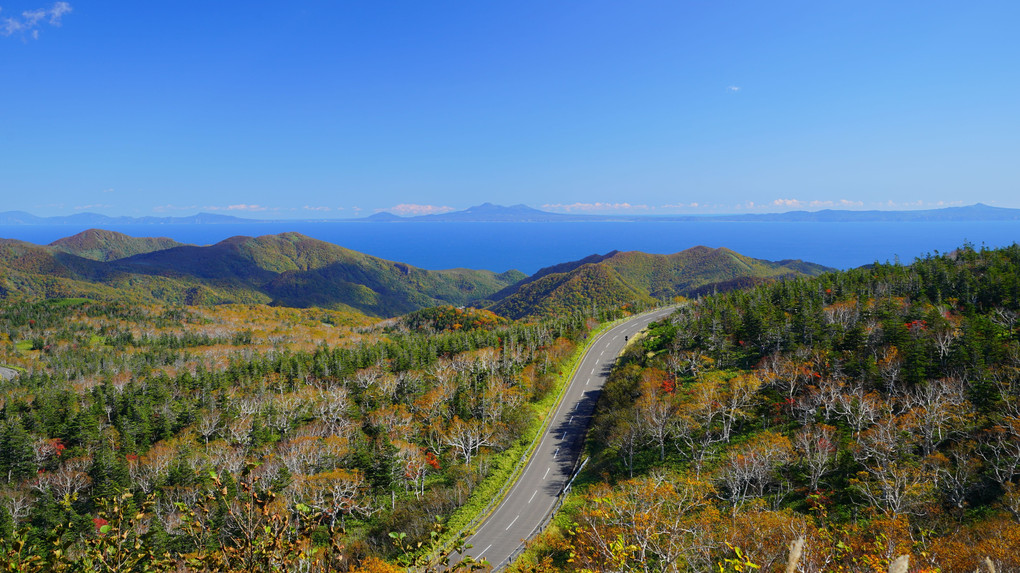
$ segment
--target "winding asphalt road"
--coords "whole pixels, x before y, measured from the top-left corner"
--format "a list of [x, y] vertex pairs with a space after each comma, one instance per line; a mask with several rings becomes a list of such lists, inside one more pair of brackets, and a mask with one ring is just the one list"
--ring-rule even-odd
[[514, 486], [500, 505], [467, 541], [472, 547], [464, 553], [479, 559], [486, 558], [497, 571], [509, 564], [517, 551], [542, 523], [555, 504], [559, 495], [568, 482], [582, 448], [598, 396], [615, 361], [626, 345], [626, 338], [634, 336], [653, 321], [660, 320], [674, 311], [672, 306], [633, 317], [607, 331], [594, 341], [583, 358], [547, 430], [530, 461]]

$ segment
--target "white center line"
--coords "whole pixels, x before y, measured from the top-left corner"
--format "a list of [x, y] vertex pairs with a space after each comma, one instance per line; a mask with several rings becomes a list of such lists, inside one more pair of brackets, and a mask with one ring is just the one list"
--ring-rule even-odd
[[529, 505], [537, 494], [537, 490], [535, 490], [535, 491], [529, 500], [528, 504], [529, 502]]
[[519, 519], [519, 515], [517, 515], [513, 521], [507, 526], [505, 530], [509, 530], [510, 527]]
[[547, 469], [542, 479], [545, 480], [551, 468], [552, 467], [548, 468]]
[[554, 452], [553, 457], [556, 458], [559, 450], [561, 448], [556, 448], [556, 450]]
[[481, 557], [482, 555], [483, 554], [491, 548], [492, 544], [488, 545], [483, 551], [478, 554], [478, 557]]

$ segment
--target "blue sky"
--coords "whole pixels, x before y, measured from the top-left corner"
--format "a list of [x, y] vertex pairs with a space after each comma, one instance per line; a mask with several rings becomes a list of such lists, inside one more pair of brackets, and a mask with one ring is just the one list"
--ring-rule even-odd
[[210, 210], [250, 217], [351, 217], [385, 209], [407, 214], [457, 209], [487, 201], [574, 212], [680, 213], [751, 212], [829, 208], [912, 208], [980, 202], [1020, 208], [1019, 2], [807, 1], [452, 1], [130, 2], [0, 0], [0, 210], [24, 210], [44, 216], [89, 211], [115, 215], [181, 215]]

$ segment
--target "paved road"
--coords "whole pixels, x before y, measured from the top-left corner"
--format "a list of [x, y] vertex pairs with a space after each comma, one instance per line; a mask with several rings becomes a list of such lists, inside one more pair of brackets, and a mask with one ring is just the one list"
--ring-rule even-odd
[[625, 337], [632, 337], [653, 321], [661, 319], [672, 312], [674, 308], [666, 308], [633, 317], [601, 335], [592, 345], [582, 360], [546, 433], [541, 439], [532, 458], [515, 485], [501, 504], [467, 541], [473, 546], [466, 553], [477, 558], [485, 558], [498, 570], [507, 565], [514, 553], [542, 522], [554, 505], [561, 490], [565, 487], [582, 448], [585, 435], [600, 391], [616, 359], [626, 344]]

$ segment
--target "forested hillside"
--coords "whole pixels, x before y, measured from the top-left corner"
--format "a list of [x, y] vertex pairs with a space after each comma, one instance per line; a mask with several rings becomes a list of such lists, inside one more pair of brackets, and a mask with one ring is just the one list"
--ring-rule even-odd
[[784, 571], [790, 541], [801, 535], [807, 539], [799, 571], [886, 571], [892, 558], [909, 554], [913, 571], [975, 571], [987, 556], [999, 571], [1020, 571], [1020, 272], [1020, 246], [996, 250], [963, 248], [951, 254], [930, 256], [909, 266], [884, 265], [779, 282], [704, 298], [686, 305], [628, 350], [605, 388], [588, 444], [592, 459], [556, 527], [535, 544], [519, 571], [670, 571], [745, 570]]
[[96, 229], [90, 229], [74, 235], [52, 242], [49, 246], [54, 250], [79, 256], [84, 258], [102, 261], [108, 261], [120, 259], [133, 255], [151, 252], [181, 246], [181, 243], [165, 237], [153, 238], [138, 238], [111, 231]]
[[[783, 571], [790, 541], [806, 539], [798, 571], [884, 571], [898, 555], [910, 555], [913, 571], [973, 571], [987, 556], [999, 571], [1020, 571], [1020, 376], [1020, 245], [996, 250], [966, 247], [904, 266], [891, 263], [806, 278], [820, 269], [792, 261], [762, 265], [724, 250], [696, 251], [681, 262], [622, 252], [547, 272], [513, 290], [501, 303], [539, 292], [560, 317], [515, 322], [486, 310], [391, 300], [414, 310], [398, 319], [379, 321], [352, 310], [297, 309], [254, 304], [201, 306], [145, 304], [145, 296], [112, 302], [82, 299], [0, 300], [0, 562], [28, 571], [70, 570], [391, 571], [422, 557], [443, 541], [487, 501], [521, 456], [575, 351], [596, 324], [654, 293], [683, 288], [697, 296], [631, 344], [607, 383], [588, 440], [589, 461], [551, 529], [532, 543], [517, 571]], [[430, 277], [294, 235], [231, 239], [210, 248], [181, 246], [105, 262], [12, 241], [1, 243], [7, 281], [46, 273], [57, 286], [93, 276], [97, 295], [116, 296], [111, 285], [201, 279], [210, 291], [268, 278], [321, 276], [333, 266], [396, 298], [401, 283], [388, 269], [441, 292], [457, 274]], [[150, 269], [124, 279], [115, 263]], [[703, 282], [669, 277], [702, 269]], [[718, 286], [760, 281], [725, 293]]]
[[463, 305], [484, 298], [526, 277], [516, 270], [502, 273], [471, 269], [425, 270], [402, 263], [387, 261], [294, 233], [256, 237], [233, 237], [209, 246], [180, 245], [167, 239], [138, 239], [104, 231], [89, 231], [45, 246], [12, 240], [0, 240], [0, 299], [35, 299], [61, 297], [80, 297], [150, 304], [273, 304], [300, 308], [317, 307], [359, 311], [373, 316], [392, 317], [422, 308], [446, 304]]
[[789, 276], [816, 275], [826, 268], [801, 261], [767, 261], [750, 258], [725, 249], [693, 248], [670, 256], [616, 251], [544, 268], [529, 278], [515, 269], [501, 273], [472, 269], [424, 270], [403, 263], [388, 261], [294, 233], [253, 237], [236, 236], [208, 246], [181, 245], [169, 239], [135, 238], [107, 231], [91, 230], [42, 246], [15, 240], [0, 240], [0, 299], [34, 299], [68, 297], [128, 301], [141, 304], [269, 304], [300, 308], [316, 307], [359, 311], [372, 316], [393, 317], [424, 308], [444, 305], [485, 307], [499, 315], [513, 319], [595, 311], [635, 303], [640, 305], [759, 284]]
[[594, 255], [581, 260], [542, 269], [531, 277], [492, 295], [495, 302], [490, 308], [493, 312], [513, 318], [529, 316], [547, 316], [576, 311], [594, 306], [610, 307], [632, 302], [670, 301], [676, 297], [723, 291], [792, 276], [813, 276], [830, 269], [815, 264], [792, 260], [774, 262], [750, 258], [724, 248], [712, 249], [700, 246], [669, 255], [614, 251], [605, 255]]
[[[548, 405], [564, 362], [596, 321], [579, 315], [529, 324], [513, 324], [488, 312], [445, 307], [421, 311], [402, 321], [375, 322], [357, 313], [258, 306], [164, 307], [67, 299], [0, 303], [0, 365], [19, 370], [17, 377], [0, 382], [0, 563], [20, 571], [90, 570], [176, 571], [180, 567], [212, 571], [386, 571], [380, 559], [396, 562], [410, 558], [419, 542], [429, 545], [437, 518], [455, 528], [458, 508], [493, 487], [485, 478], [493, 474], [498, 487], [532, 435], [538, 415]], [[400, 548], [389, 534], [400, 534]]]

